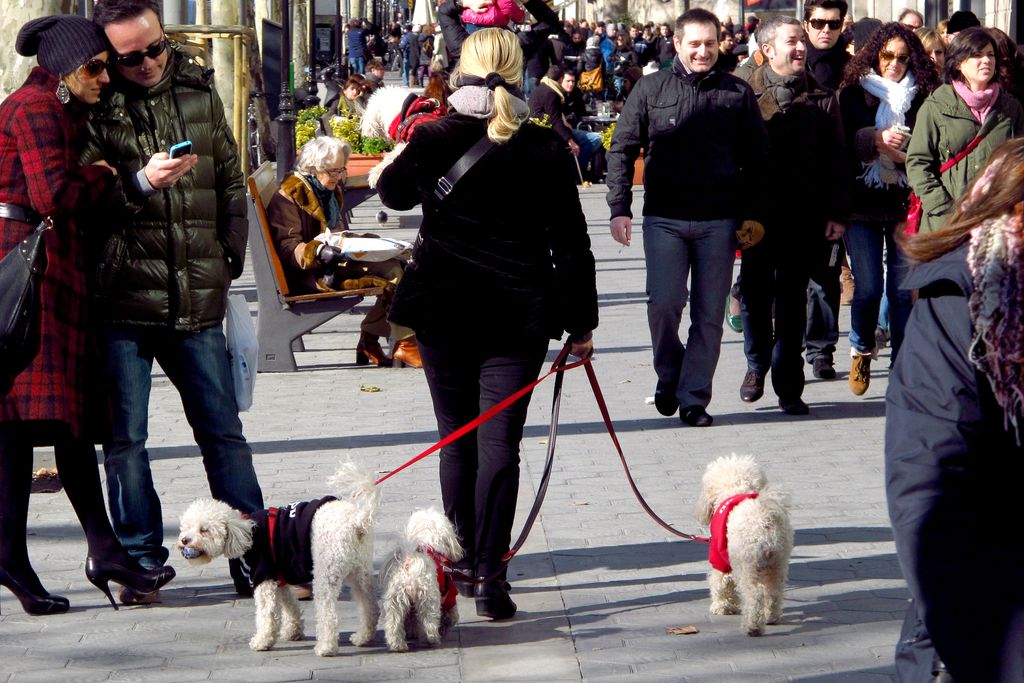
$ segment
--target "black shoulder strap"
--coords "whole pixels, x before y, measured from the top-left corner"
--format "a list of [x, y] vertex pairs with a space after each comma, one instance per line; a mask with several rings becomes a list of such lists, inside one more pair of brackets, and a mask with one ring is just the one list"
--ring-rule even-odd
[[474, 145], [437, 181], [437, 186], [434, 191], [435, 196], [439, 201], [443, 201], [453, 189], [462, 176], [490, 151], [497, 147], [497, 143], [493, 142], [486, 135]]

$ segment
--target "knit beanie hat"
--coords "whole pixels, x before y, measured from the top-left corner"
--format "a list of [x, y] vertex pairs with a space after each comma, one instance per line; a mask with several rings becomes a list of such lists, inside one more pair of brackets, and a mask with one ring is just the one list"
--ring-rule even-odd
[[594, 48], [599, 47], [600, 43], [600, 36], [593, 35], [587, 38], [586, 45], [587, 48]]
[[15, 47], [17, 52], [24, 56], [37, 55], [38, 64], [57, 76], [68, 74], [98, 54], [109, 49], [102, 28], [86, 18], [74, 15], [55, 15], [37, 18], [25, 24], [18, 33]]
[[961, 10], [953, 13], [950, 17], [947, 24], [947, 34], [953, 34], [958, 33], [968, 28], [981, 26], [981, 22], [973, 12], [966, 10]]

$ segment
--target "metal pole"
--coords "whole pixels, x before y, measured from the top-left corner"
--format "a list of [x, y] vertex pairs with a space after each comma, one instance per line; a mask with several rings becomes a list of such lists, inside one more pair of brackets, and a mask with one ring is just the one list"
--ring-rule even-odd
[[89, 18], [88, 13], [90, 3], [91, 4], [90, 0], [79, 0], [77, 6], [78, 11], [78, 15], [84, 18]]
[[282, 27], [280, 60], [281, 68], [281, 89], [279, 107], [279, 115], [276, 120], [277, 128], [276, 160], [277, 164], [277, 180], [280, 185], [291, 173], [295, 156], [295, 126], [294, 103], [290, 80], [290, 73], [292, 66], [292, 42], [291, 38], [292, 20], [290, 0], [281, 0]]
[[307, 94], [304, 103], [306, 107], [316, 106], [319, 102], [318, 92], [316, 80], [316, 41], [315, 0], [308, 0], [307, 12], [308, 48], [308, 57], [305, 89]]
[[339, 0], [335, 4], [335, 66], [337, 75], [340, 77], [341, 68], [343, 64], [343, 33], [341, 3]]

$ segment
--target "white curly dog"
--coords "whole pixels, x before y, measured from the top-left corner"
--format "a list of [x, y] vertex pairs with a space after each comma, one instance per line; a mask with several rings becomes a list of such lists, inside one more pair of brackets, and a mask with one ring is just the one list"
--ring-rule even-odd
[[765, 474], [752, 456], [732, 455], [718, 458], [707, 465], [702, 482], [702, 490], [694, 512], [698, 521], [711, 529], [710, 569], [708, 576], [711, 593], [710, 613], [715, 614], [743, 614], [742, 627], [749, 636], [763, 635], [765, 624], [775, 624], [781, 619], [783, 594], [794, 537], [788, 513], [789, 498], [783, 493], [767, 486]]
[[315, 653], [320, 656], [334, 656], [338, 648], [338, 620], [336, 604], [343, 581], [351, 586], [353, 596], [360, 606], [361, 624], [350, 639], [353, 645], [360, 646], [369, 642], [375, 633], [379, 615], [373, 580], [373, 544], [372, 529], [380, 498], [372, 476], [362, 472], [350, 463], [344, 463], [327, 482], [337, 496], [265, 510], [245, 516], [224, 503], [213, 499], [200, 499], [193, 502], [181, 516], [178, 548], [190, 564], [204, 564], [219, 556], [230, 558], [244, 557], [252, 569], [255, 588], [256, 629], [249, 646], [256, 651], [269, 650], [279, 640], [300, 640], [303, 636], [303, 623], [299, 605], [288, 585], [312, 581], [317, 623]]
[[456, 588], [450, 575], [444, 572], [444, 568], [462, 559], [464, 553], [453, 525], [442, 512], [435, 508], [415, 510], [410, 517], [399, 546], [385, 564], [381, 572], [382, 594], [382, 621], [389, 649], [396, 652], [408, 650], [407, 638], [415, 639], [421, 635], [431, 644], [437, 644], [448, 630], [458, 623], [459, 616], [456, 604]]

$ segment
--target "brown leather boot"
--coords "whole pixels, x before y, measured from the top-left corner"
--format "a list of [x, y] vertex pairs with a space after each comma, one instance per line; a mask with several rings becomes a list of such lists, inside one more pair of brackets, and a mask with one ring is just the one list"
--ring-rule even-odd
[[392, 359], [386, 356], [377, 338], [364, 332], [362, 332], [356, 350], [356, 361], [357, 365], [364, 366], [372, 362], [379, 366], [390, 366], [392, 363]]
[[419, 350], [414, 337], [397, 341], [392, 353], [393, 358], [405, 364], [415, 368], [422, 368], [422, 362]]

